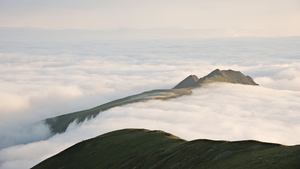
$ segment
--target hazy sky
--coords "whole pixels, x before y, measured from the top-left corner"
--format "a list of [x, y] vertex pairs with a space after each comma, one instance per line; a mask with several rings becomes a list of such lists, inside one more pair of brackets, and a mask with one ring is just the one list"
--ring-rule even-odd
[[204, 28], [209, 29], [226, 29], [228, 33], [233, 34], [242, 30], [246, 36], [300, 36], [300, 0], [294, 0], [229, 0], [225, 1], [219, 0], [166, 0], [162, 1], [158, 0], [112, 0], [108, 1], [100, 0], [22, 0], [0, 0], [0, 27], [34, 27], [52, 29], [107, 29], [116, 29], [122, 27], [145, 29], [157, 27], [164, 27], [168, 28], [172, 27], [188, 29]]

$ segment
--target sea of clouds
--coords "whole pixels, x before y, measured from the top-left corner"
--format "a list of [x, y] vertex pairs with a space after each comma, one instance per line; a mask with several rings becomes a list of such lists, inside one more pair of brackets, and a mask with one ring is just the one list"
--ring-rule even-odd
[[[300, 144], [300, 127], [299, 123], [300, 97], [300, 37], [292, 37], [288, 38], [230, 38], [187, 40], [147, 40], [108, 41], [50, 42], [0, 41], [0, 168], [28, 168], [76, 143], [110, 131], [125, 128], [142, 128], [164, 130], [187, 140], [198, 139], [237, 140], [251, 139], [291, 145]], [[194, 74], [201, 78], [217, 68], [238, 70], [247, 75], [251, 76], [261, 86], [251, 86], [232, 84], [213, 84], [194, 90], [192, 95], [165, 101], [152, 101], [132, 104], [111, 109], [102, 113], [93, 120], [86, 121], [80, 125], [73, 123], [69, 126], [66, 133], [56, 135], [50, 138], [50, 130], [40, 122], [46, 118], [89, 108], [126, 96], [154, 89], [170, 89], [190, 74]]]

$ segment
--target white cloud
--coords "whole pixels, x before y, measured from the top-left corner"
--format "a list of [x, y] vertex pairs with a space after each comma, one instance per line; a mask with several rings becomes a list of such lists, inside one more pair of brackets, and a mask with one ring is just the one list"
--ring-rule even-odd
[[255, 82], [256, 81], [262, 85], [271, 88], [285, 90], [291, 90], [300, 91], [300, 65], [299, 63], [295, 63], [293, 64], [292, 64], [280, 71], [271, 76], [264, 76], [255, 78]]
[[[4, 149], [0, 151], [0, 158], [3, 162], [2, 167], [7, 168], [21, 164], [27, 164], [25, 168], [30, 167], [40, 161], [57, 153], [75, 143], [114, 130], [126, 128], [143, 128], [167, 131], [187, 140], [198, 139], [233, 140], [241, 140], [252, 139], [264, 141], [292, 145], [299, 144], [300, 140], [299, 110], [300, 93], [293, 91], [277, 90], [256, 86], [241, 85], [221, 83], [207, 86], [194, 90], [192, 95], [164, 101], [155, 100], [141, 103], [132, 104], [111, 109], [102, 113], [93, 120], [87, 121], [78, 126], [72, 123], [64, 134], [59, 134], [47, 140], [24, 145], [20, 145]], [[37, 150], [29, 153], [25, 153], [33, 149]]]
[[135, 104], [117, 108], [104, 112], [99, 117], [95, 123], [111, 126], [111, 130], [131, 127], [135, 128], [137, 127], [155, 129], [162, 129], [189, 140], [194, 139], [203, 138], [229, 140], [254, 139], [262, 141], [275, 142], [285, 144], [296, 144], [300, 142], [300, 137], [295, 136], [300, 126], [298, 125], [299, 118], [298, 114], [300, 97], [300, 92], [280, 91], [259, 87], [254, 87], [250, 86], [222, 84], [223, 85], [213, 85], [203, 88], [194, 91], [194, 95], [167, 101], [153, 101], [141, 104]]
[[[0, 158], [1, 168], [17, 168], [21, 166], [27, 168], [77, 142], [109, 131], [126, 127], [134, 127], [165, 130], [186, 139], [203, 138], [229, 140], [252, 139], [289, 144], [299, 144], [299, 138], [294, 134], [300, 132], [297, 111], [299, 111], [299, 68], [300, 42], [298, 37], [292, 38], [254, 38], [183, 40], [123, 41], [59, 42], [48, 42], [0, 41], [0, 129], [0, 139], [6, 138], [6, 142], [0, 141], [1, 147], [8, 147], [0, 151]], [[216, 68], [238, 70], [253, 77], [262, 87], [221, 85], [211, 86], [194, 91], [194, 95], [167, 101], [154, 101], [115, 108], [105, 112], [95, 120], [85, 122], [80, 126], [73, 125], [65, 134], [57, 135], [47, 140], [49, 132], [45, 126], [35, 127], [23, 127], [49, 117], [90, 108], [118, 98], [157, 88], [171, 88], [187, 76], [193, 74], [201, 77], [206, 75]]]
[[22, 122], [17, 119], [9, 119], [11, 120], [15, 120], [14, 124], [10, 121], [6, 121], [1, 123], [1, 127], [2, 129], [0, 132], [1, 140], [0, 149], [2, 149], [8, 147], [15, 146], [13, 145], [25, 144], [42, 140], [44, 140], [48, 139], [51, 135], [49, 128], [42, 123], [38, 122], [30, 124]]
[[36, 120], [65, 113], [89, 108], [118, 98], [156, 88], [171, 88], [191, 73], [200, 77], [217, 68], [239, 70], [248, 75], [252, 76], [260, 85], [277, 89], [299, 90], [299, 58], [299, 38], [241, 38], [236, 39], [177, 40], [145, 41], [106, 41], [61, 43], [55, 42], [32, 42], [28, 43], [20, 42], [0, 42], [1, 48], [0, 54], [1, 58], [0, 99], [0, 121], [15, 113], [15, 116], [34, 114]]

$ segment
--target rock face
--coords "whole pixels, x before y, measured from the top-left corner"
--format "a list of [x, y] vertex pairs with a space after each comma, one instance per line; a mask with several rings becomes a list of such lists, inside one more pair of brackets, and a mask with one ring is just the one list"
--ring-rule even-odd
[[252, 85], [257, 85], [259, 84], [255, 83], [251, 77], [245, 75], [238, 71], [228, 70], [222, 70], [216, 69], [206, 76], [205, 76], [202, 78], [198, 79], [198, 77], [194, 75], [191, 75], [186, 78], [173, 88], [173, 89], [186, 88], [194, 87], [198, 87], [202, 85], [207, 83], [218, 82], [237, 83], [241, 84]]
[[191, 75], [189, 76], [182, 81], [173, 88], [174, 89], [185, 88], [192, 87], [196, 85], [197, 85], [197, 81], [199, 80], [197, 76], [195, 75]]

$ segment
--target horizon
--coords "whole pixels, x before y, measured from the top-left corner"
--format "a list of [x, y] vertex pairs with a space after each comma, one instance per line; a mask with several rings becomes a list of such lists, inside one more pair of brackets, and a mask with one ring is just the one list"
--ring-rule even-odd
[[73, 42], [86, 41], [109, 40], [168, 40], [172, 39], [177, 40], [194, 40], [205, 39], [228, 38], [292, 38], [296, 38], [300, 36], [300, 35], [289, 35], [285, 36], [277, 35], [267, 35], [261, 34], [259, 30], [254, 34], [249, 33], [244, 29], [219, 29], [199, 28], [195, 29], [173, 28], [161, 28], [155, 27], [146, 29], [132, 28], [126, 28], [124, 27], [116, 29], [102, 29], [97, 30], [77, 29], [73, 28], [65, 29], [49, 29], [45, 28], [25, 27], [0, 27], [0, 36], [2, 41], [40, 41], [49, 42], [53, 41], [60, 42]]

